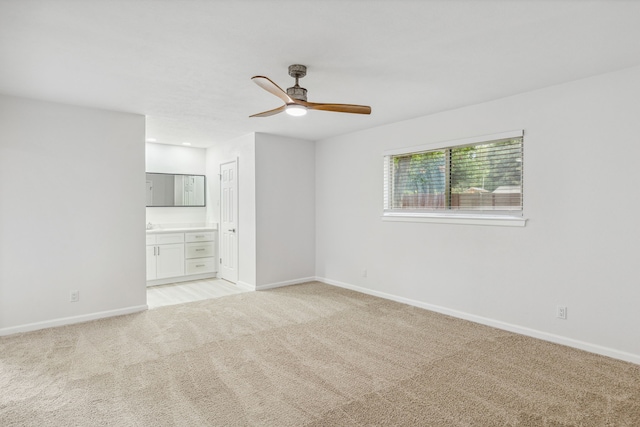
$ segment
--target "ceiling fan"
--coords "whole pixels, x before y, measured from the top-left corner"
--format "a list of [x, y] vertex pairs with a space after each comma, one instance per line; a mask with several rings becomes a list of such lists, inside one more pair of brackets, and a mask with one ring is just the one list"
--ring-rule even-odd
[[371, 114], [371, 107], [361, 105], [326, 103], [317, 103], [307, 102], [307, 89], [299, 86], [299, 79], [305, 76], [307, 71], [307, 67], [303, 65], [295, 64], [288, 67], [288, 71], [290, 76], [295, 78], [295, 86], [287, 88], [286, 92], [270, 79], [263, 76], [255, 76], [251, 79], [262, 88], [281, 99], [285, 104], [275, 109], [252, 115], [251, 117], [265, 117], [277, 114], [284, 111], [293, 116], [301, 116], [306, 114], [308, 110], [317, 110], [361, 114]]

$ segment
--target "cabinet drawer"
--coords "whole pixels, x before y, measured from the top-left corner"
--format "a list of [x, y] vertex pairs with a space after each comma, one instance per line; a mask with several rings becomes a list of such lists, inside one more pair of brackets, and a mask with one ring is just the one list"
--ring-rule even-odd
[[185, 250], [185, 257], [189, 259], [190, 258], [199, 258], [210, 257], [214, 256], [214, 245], [210, 242], [204, 242], [202, 243], [187, 243]]
[[195, 259], [186, 260], [186, 275], [195, 274], [208, 273], [215, 272], [215, 258], [211, 257], [207, 258]]
[[184, 233], [172, 233], [168, 234], [157, 234], [156, 237], [156, 244], [164, 244], [183, 243], [184, 241]]
[[149, 234], [147, 235], [146, 236], [146, 245], [155, 245], [156, 243], [156, 235], [154, 234]]
[[188, 242], [212, 241], [214, 240], [214, 232], [191, 232], [189, 233], [185, 233], [185, 241]]

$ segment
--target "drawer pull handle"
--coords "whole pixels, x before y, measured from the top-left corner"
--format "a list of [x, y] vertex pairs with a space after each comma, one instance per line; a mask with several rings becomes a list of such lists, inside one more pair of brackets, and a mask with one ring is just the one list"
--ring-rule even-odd
[[203, 235], [196, 235], [195, 238], [202, 238], [206, 236]]
[[206, 249], [202, 248], [200, 249], [196, 249], [196, 251], [203, 251]]
[[196, 265], [196, 267], [202, 267], [206, 266], [203, 264], [199, 264], [201, 265]]

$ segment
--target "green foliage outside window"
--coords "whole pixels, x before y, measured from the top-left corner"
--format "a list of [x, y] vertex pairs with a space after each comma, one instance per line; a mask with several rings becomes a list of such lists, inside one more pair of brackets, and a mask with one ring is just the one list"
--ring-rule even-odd
[[413, 208], [417, 207], [436, 208], [459, 208], [463, 205], [469, 209], [499, 208], [503, 205], [509, 209], [521, 208], [522, 168], [522, 137], [488, 143], [459, 147], [454, 147], [433, 151], [392, 156], [392, 175], [393, 201], [392, 208]]

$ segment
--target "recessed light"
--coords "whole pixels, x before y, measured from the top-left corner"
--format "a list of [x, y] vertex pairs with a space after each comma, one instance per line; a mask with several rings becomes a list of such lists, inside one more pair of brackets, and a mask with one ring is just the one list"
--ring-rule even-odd
[[192, 144], [188, 142], [183, 142], [182, 145], [187, 146], [191, 146]]
[[146, 142], [154, 143], [157, 142], [157, 139], [153, 138], [148, 138], [147, 137]]

